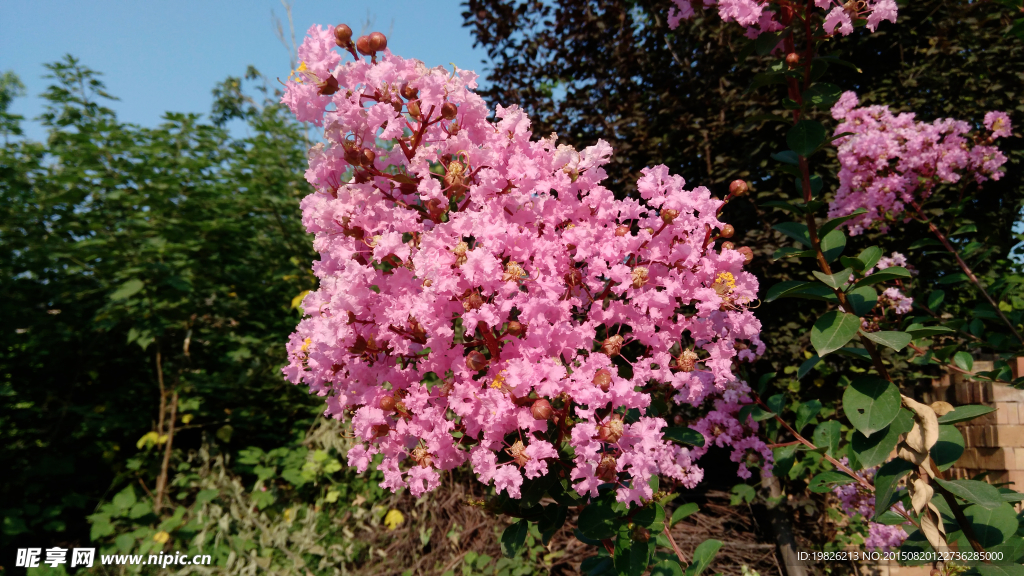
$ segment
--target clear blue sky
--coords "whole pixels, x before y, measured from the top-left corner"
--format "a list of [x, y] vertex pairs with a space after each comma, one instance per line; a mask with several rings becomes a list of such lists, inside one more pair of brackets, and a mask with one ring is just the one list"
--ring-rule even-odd
[[[138, 0], [134, 1], [48, 0], [16, 1], [0, 1], [0, 71], [13, 70], [26, 86], [27, 96], [16, 100], [10, 111], [31, 119], [42, 113], [40, 94], [46, 87], [44, 63], [56, 61], [69, 53], [94, 70], [101, 71], [109, 92], [121, 99], [111, 106], [123, 121], [154, 127], [165, 111], [208, 113], [212, 102], [211, 89], [228, 75], [241, 76], [250, 63], [270, 78], [286, 78], [289, 73], [289, 53], [276, 37], [270, 12], [282, 20], [286, 37], [289, 33], [287, 18], [279, 0]], [[454, 64], [483, 73], [484, 51], [472, 48], [472, 36], [462, 25], [460, 0], [294, 0], [292, 10], [298, 44], [310, 25], [348, 23], [358, 35], [369, 19], [373, 26], [365, 31], [379, 30], [387, 35], [390, 50], [403, 56], [420, 59], [430, 66]], [[36, 122], [24, 125], [28, 137], [42, 141], [45, 133]]]

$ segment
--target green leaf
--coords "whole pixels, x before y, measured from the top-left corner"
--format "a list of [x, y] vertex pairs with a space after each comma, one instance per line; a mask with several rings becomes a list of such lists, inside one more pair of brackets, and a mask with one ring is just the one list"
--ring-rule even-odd
[[546, 546], [557, 531], [561, 529], [564, 524], [567, 517], [568, 507], [555, 503], [544, 506], [544, 514], [542, 518], [538, 523], [538, 529], [541, 533], [542, 537], [542, 543]]
[[886, 463], [880, 467], [875, 476], [875, 518], [878, 518], [896, 502], [895, 498], [899, 480], [915, 468], [913, 463], [897, 458]]
[[[972, 572], [976, 571], [979, 576], [1024, 576], [1024, 566], [1017, 564], [1006, 565], [986, 564], [978, 564], [972, 568]], [[970, 576], [971, 572], [966, 573]]]
[[899, 351], [906, 347], [912, 339], [911, 335], [905, 332], [891, 331], [866, 332], [862, 331], [861, 334], [868, 339], [876, 343], [890, 348], [894, 350]]
[[[824, 236], [834, 230], [838, 229], [839, 226], [845, 222], [862, 214], [866, 213], [866, 209], [861, 208], [845, 216], [834, 218], [829, 220], [820, 227], [818, 231], [819, 236]], [[879, 258], [882, 252], [879, 249]]]
[[913, 324], [911, 327], [908, 327], [907, 332], [914, 340], [931, 336], [953, 333], [956, 331], [943, 326], [921, 327], [915, 329]]
[[833, 230], [820, 239], [820, 246], [826, 261], [830, 263], [834, 261], [841, 255], [845, 248], [847, 239], [844, 233], [840, 230]]
[[683, 572], [677, 559], [673, 558], [666, 558], [653, 566], [651, 570], [651, 576], [683, 576]]
[[774, 50], [781, 40], [781, 38], [784, 33], [788, 33], [788, 29], [783, 30], [778, 32], [759, 35], [754, 41], [755, 51], [757, 55], [764, 56], [769, 54]]
[[968, 276], [961, 272], [956, 273], [948, 274], [937, 280], [936, 283], [945, 285], [946, 284], [959, 284], [968, 282], [969, 280]]
[[909, 246], [909, 250], [915, 250], [923, 247], [932, 246], [942, 246], [941, 242], [933, 238], [922, 238], [915, 241]]
[[939, 478], [933, 478], [935, 482], [959, 498], [988, 509], [995, 509], [1006, 504], [997, 488], [985, 482], [974, 480], [943, 480]]
[[783, 394], [775, 394], [768, 399], [765, 403], [768, 407], [774, 414], [781, 414], [785, 407], [785, 398]]
[[876, 290], [868, 285], [863, 287], [855, 288], [847, 292], [847, 299], [853, 308], [855, 314], [859, 316], [865, 316], [877, 305], [878, 295]]
[[815, 476], [810, 480], [808, 488], [815, 493], [824, 493], [832, 490], [833, 485], [845, 485], [857, 481], [847, 474], [843, 472], [833, 470], [821, 473]]
[[819, 414], [822, 407], [821, 401], [813, 399], [801, 404], [797, 410], [796, 431], [799, 432], [813, 419]]
[[934, 290], [930, 292], [927, 298], [927, 308], [933, 311], [937, 311], [939, 305], [941, 305], [944, 300], [945, 296], [945, 292], [942, 290]]
[[950, 235], [950, 237], [968, 233], [973, 233], [977, 232], [977, 227], [973, 224], [968, 224], [961, 226], [955, 231]]
[[670, 526], [674, 525], [678, 522], [695, 513], [699, 510], [699, 506], [695, 503], [687, 503], [676, 508], [671, 517]]
[[968, 506], [963, 513], [971, 523], [974, 532], [979, 542], [984, 548], [989, 549], [999, 545], [1014, 535], [1019, 528], [1019, 522], [1014, 508], [1004, 501], [997, 506], [990, 508], [979, 505]]
[[802, 258], [805, 257], [815, 257], [816, 253], [812, 250], [805, 250], [801, 248], [793, 247], [782, 247], [773, 252], [772, 259], [777, 260], [793, 256]]
[[967, 372], [971, 372], [973, 369], [973, 357], [968, 352], [960, 351], [953, 356], [953, 363], [961, 369]]
[[856, 286], [866, 286], [897, 279], [904, 279], [911, 278], [910, 272], [902, 267], [891, 267], [872, 274], [857, 282]]
[[835, 457], [838, 452], [838, 449], [841, 438], [841, 424], [835, 420], [828, 420], [818, 425], [815, 429], [812, 436], [812, 441], [814, 445], [820, 448], [825, 448], [828, 455]]
[[776, 230], [807, 247], [811, 247], [811, 243], [808, 229], [806, 225], [798, 222], [782, 222], [771, 227]]
[[799, 291], [803, 288], [812, 284], [810, 282], [798, 281], [785, 281], [773, 285], [768, 291], [764, 299], [765, 302], [771, 302], [777, 299]]
[[813, 85], [802, 93], [803, 100], [809, 102], [813, 105], [820, 108], [829, 108], [838, 100], [843, 91], [837, 86], [829, 83], [820, 82]]
[[863, 468], [872, 468], [885, 462], [892, 451], [897, 445], [900, 437], [894, 426], [889, 426], [867, 437], [858, 431], [853, 434], [851, 445], [851, 449], [855, 452], [857, 460]]
[[766, 72], [755, 75], [750, 85], [745, 93], [748, 94], [761, 87], [774, 84], [786, 84], [786, 78], [784, 74], [779, 72]]
[[864, 267], [863, 270], [867, 270], [874, 267], [883, 255], [882, 250], [876, 246], [871, 246], [863, 250], [858, 254], [857, 259], [861, 261]]
[[799, 368], [797, 374], [797, 380], [801, 379], [814, 368], [817, 364], [821, 362], [821, 358], [816, 355], [812, 355], [812, 357], [804, 361]]
[[714, 539], [708, 539], [701, 543], [694, 551], [691, 564], [687, 569], [685, 573], [686, 576], [699, 576], [710, 564], [724, 543]]
[[671, 427], [663, 429], [663, 435], [665, 439], [671, 440], [677, 442], [699, 447], [703, 447], [705, 443], [705, 437], [699, 432], [687, 427]]
[[578, 522], [581, 532], [586, 536], [598, 540], [603, 540], [609, 538], [615, 534], [615, 528], [618, 522], [618, 516], [612, 508], [610, 502], [598, 500], [591, 503], [580, 513]]
[[973, 419], [995, 411], [994, 407], [979, 405], [965, 405], [956, 407], [953, 411], [946, 414], [938, 418], [939, 424], [952, 424], [971, 420]]
[[901, 398], [899, 390], [894, 384], [878, 377], [870, 376], [865, 376], [853, 380], [844, 393], [842, 403], [845, 414], [855, 428], [867, 436], [871, 435], [889, 425], [897, 416], [901, 407]]
[[629, 572], [630, 576], [641, 576], [646, 570], [649, 565], [654, 546], [654, 542], [641, 542], [634, 540], [630, 546], [630, 551]]
[[513, 558], [517, 556], [521, 550], [525, 542], [526, 537], [529, 531], [529, 522], [524, 519], [521, 519], [506, 528], [503, 532], [500, 540], [502, 553], [505, 558]]
[[124, 300], [129, 298], [143, 289], [144, 284], [141, 280], [133, 279], [124, 283], [115, 291], [109, 295], [110, 300]]
[[[771, 154], [771, 158], [784, 163], [795, 166], [799, 165], [798, 156], [791, 150], [787, 150]], [[768, 205], [771, 203], [766, 203], [762, 205]]]
[[812, 271], [813, 275], [820, 281], [831, 288], [838, 289], [845, 284], [846, 284], [852, 271], [849, 267], [831, 275], [827, 275], [819, 271]]
[[773, 453], [774, 465], [772, 470], [772, 474], [778, 477], [785, 477], [793, 466], [796, 452], [799, 447], [798, 445], [791, 445], [789, 446], [777, 447], [773, 449]]
[[939, 437], [936, 443], [930, 450], [930, 454], [939, 471], [944, 471], [952, 467], [955, 463], [962, 455], [965, 449], [965, 444], [964, 439], [961, 433], [955, 426], [949, 425], [940, 425], [939, 430]]
[[811, 120], [801, 120], [788, 131], [786, 139], [789, 146], [796, 154], [803, 156], [807, 156], [814, 152], [826, 139], [826, 132], [824, 126], [819, 122]]
[[819, 56], [815, 57], [815, 61], [822, 61], [828, 64], [832, 64], [839, 65], [849, 68], [859, 73], [862, 73], [862, 70], [854, 64], [834, 56], [828, 55], [830, 56]]
[[137, 501], [133, 487], [129, 485], [113, 497], [112, 503], [123, 513], [128, 511]]
[[860, 328], [860, 318], [854, 315], [834, 310], [823, 315], [813, 325], [810, 338], [812, 345], [821, 357], [842, 347], [854, 337]]

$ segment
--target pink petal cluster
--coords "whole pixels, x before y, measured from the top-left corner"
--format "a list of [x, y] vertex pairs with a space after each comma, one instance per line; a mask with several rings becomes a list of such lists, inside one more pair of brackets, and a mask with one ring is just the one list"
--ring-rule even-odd
[[744, 479], [749, 479], [752, 475], [748, 465], [771, 472], [773, 465], [773, 452], [758, 434], [759, 424], [748, 416], [746, 422], [740, 422], [739, 413], [744, 405], [751, 405], [750, 389], [744, 381], [736, 381], [728, 386], [721, 396], [713, 400], [713, 409], [695, 423], [692, 427], [703, 434], [706, 441], [705, 446], [691, 451], [691, 457], [700, 458], [712, 445], [731, 449], [730, 459], [739, 464], [738, 475]]
[[[476, 92], [475, 73], [431, 67], [384, 51], [371, 62], [361, 59], [338, 66], [338, 59], [321, 51], [327, 33], [313, 26], [301, 50], [316, 81], [288, 81], [283, 101], [301, 120], [324, 126], [325, 142], [310, 148], [307, 179], [316, 189], [301, 202], [303, 221], [321, 258], [312, 265], [320, 285], [301, 302], [306, 315], [289, 341], [285, 377], [326, 398], [328, 416], [350, 419], [359, 444], [348, 453], [349, 464], [363, 471], [378, 457], [384, 487], [421, 494], [438, 486], [441, 472], [468, 463], [481, 481], [517, 499], [524, 481], [553, 471], [568, 475], [579, 493], [596, 495], [599, 483], [616, 483], [620, 502], [636, 502], [653, 496], [647, 480], [657, 473], [693, 486], [702, 477], [692, 452], [663, 438], [664, 419], [644, 415], [654, 395], [696, 406], [737, 386], [733, 363], [763, 354], [759, 323], [747, 307], [757, 296], [756, 277], [743, 270], [744, 253], [714, 247], [722, 202], [701, 186], [690, 190], [663, 165], [645, 169], [637, 185], [642, 200], [618, 200], [601, 184], [612, 150], [603, 140], [581, 151], [557, 143], [556, 135], [533, 140], [528, 117], [518, 107], [498, 107], [494, 116]], [[330, 73], [340, 88], [328, 97], [316, 88]], [[624, 417], [631, 408], [642, 414], [638, 419]]]
[[[838, 498], [843, 512], [850, 516], [858, 514], [866, 520], [874, 516], [874, 495], [865, 494], [858, 490], [858, 485], [854, 483], [834, 487], [832, 491]], [[908, 536], [902, 525], [887, 525], [868, 521], [868, 536], [863, 544], [867, 548], [890, 550], [898, 548]], [[873, 479], [877, 467], [862, 471], [868, 480]], [[898, 503], [895, 508], [902, 510], [902, 503]], [[845, 457], [841, 459], [843, 463], [848, 463]]]
[[851, 235], [858, 235], [876, 222], [881, 222], [880, 229], [887, 230], [886, 223], [902, 218], [908, 207], [930, 196], [937, 184], [956, 183], [966, 177], [980, 183], [988, 179], [998, 180], [1003, 174], [1000, 170], [1007, 159], [991, 142], [996, 138], [1009, 134], [1011, 126], [1005, 113], [991, 112], [985, 116], [985, 125], [992, 133], [970, 136], [971, 124], [948, 118], [928, 123], [917, 121], [913, 113], [894, 114], [887, 106], [858, 106], [859, 102], [854, 92], [845, 92], [832, 108], [832, 116], [840, 122], [835, 131], [835, 135], [851, 133], [836, 140], [840, 165], [840, 186], [829, 209], [829, 218], [847, 215], [864, 208], [866, 213], [846, 222]]
[[[853, 32], [855, 20], [866, 20], [866, 27], [873, 32], [882, 21], [896, 22], [897, 6], [895, 0], [871, 0], [841, 3], [837, 0], [815, 0], [815, 7], [828, 11], [824, 17], [823, 27], [827, 34], [836, 34], [847, 35]], [[708, 9], [717, 4], [720, 17], [726, 22], [734, 21], [746, 28], [746, 35], [750, 38], [755, 38], [764, 33], [782, 30], [788, 22], [779, 22], [781, 12], [769, 9], [770, 2], [766, 0], [703, 0], [702, 9]], [[695, 13], [693, 0], [672, 0], [673, 4], [669, 11], [668, 20], [670, 29], [676, 29], [681, 21], [691, 18]]]

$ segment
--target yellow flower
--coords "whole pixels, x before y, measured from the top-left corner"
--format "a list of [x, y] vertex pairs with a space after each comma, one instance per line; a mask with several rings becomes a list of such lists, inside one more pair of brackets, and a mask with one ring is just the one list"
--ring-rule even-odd
[[168, 532], [164, 531], [161, 531], [154, 534], [153, 539], [156, 543], [164, 544], [169, 541], [170, 536]]
[[384, 523], [387, 527], [388, 530], [394, 530], [405, 521], [405, 517], [398, 509], [392, 509], [384, 516]]

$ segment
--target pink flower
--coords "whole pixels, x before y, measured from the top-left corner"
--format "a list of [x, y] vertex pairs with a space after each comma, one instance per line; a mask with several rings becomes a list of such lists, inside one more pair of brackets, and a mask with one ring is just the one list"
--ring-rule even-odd
[[986, 128], [992, 131], [992, 138], [1007, 137], [1011, 135], [1012, 124], [1007, 114], [1000, 111], [989, 111], [984, 118], [984, 124]]

